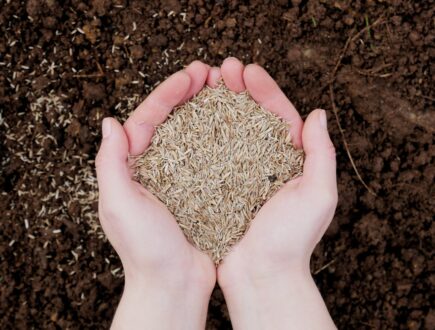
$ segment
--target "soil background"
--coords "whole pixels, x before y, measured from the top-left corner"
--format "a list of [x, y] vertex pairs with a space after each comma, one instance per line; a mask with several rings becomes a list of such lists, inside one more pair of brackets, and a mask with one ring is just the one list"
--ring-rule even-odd
[[[78, 1], [34, 0], [1, 0], [0, 6], [0, 328], [5, 329], [69, 329], [108, 328], [123, 289], [121, 262], [100, 231], [96, 215], [96, 188], [93, 162], [100, 140], [100, 121], [110, 115], [123, 119], [164, 78], [196, 59], [218, 66], [226, 56], [236, 56], [246, 63], [257, 62], [270, 72], [304, 117], [314, 108], [328, 109], [328, 125], [337, 150], [339, 194], [339, 204], [334, 220], [312, 257], [312, 272], [335, 322], [341, 329], [435, 329], [435, 320], [433, 288], [435, 284], [433, 238], [435, 234], [434, 175], [434, 127], [435, 28], [434, 1], [379, 0], [333, 1], [296, 0], [290, 1], [227, 1], [179, 0], [145, 1], [106, 0]], [[226, 329], [231, 327], [222, 292], [217, 287], [211, 299], [207, 329]], [[375, 195], [371, 194], [359, 181], [350, 162], [333, 112], [329, 90], [331, 83], [345, 139], [361, 175]]]

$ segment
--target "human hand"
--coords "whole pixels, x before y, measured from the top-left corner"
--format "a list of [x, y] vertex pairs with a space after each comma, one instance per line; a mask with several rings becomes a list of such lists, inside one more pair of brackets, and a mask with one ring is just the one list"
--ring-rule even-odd
[[315, 246], [323, 235], [332, 219], [337, 203], [336, 167], [334, 147], [328, 135], [326, 117], [324, 110], [316, 110], [310, 113], [304, 124], [295, 108], [264, 69], [257, 65], [252, 64], [245, 67], [236, 58], [228, 58], [221, 67], [222, 76], [227, 87], [238, 93], [246, 89], [260, 105], [287, 121], [290, 125], [292, 140], [296, 147], [303, 147], [306, 157], [302, 176], [285, 184], [260, 210], [252, 222], [246, 234], [224, 259], [218, 270], [218, 282], [224, 293], [230, 313], [234, 328], [248, 328], [252, 329], [269, 328], [321, 329], [335, 328], [312, 279], [309, 267], [310, 257]]
[[185, 238], [174, 217], [160, 201], [138, 183], [133, 181], [131, 171], [128, 164], [128, 155], [138, 155], [145, 151], [150, 143], [155, 127], [164, 121], [175, 106], [183, 103], [199, 91], [205, 84], [214, 85], [220, 74], [218, 68], [211, 68], [196, 60], [183, 71], [175, 73], [154, 90], [131, 115], [123, 126], [114, 118], [106, 118], [103, 122], [103, 140], [96, 159], [96, 165], [99, 189], [99, 217], [104, 231], [121, 259], [125, 274], [125, 288], [112, 325], [113, 328], [184, 329], [203, 328], [205, 324], [208, 302], [216, 280], [216, 268], [208, 256], [194, 248]]

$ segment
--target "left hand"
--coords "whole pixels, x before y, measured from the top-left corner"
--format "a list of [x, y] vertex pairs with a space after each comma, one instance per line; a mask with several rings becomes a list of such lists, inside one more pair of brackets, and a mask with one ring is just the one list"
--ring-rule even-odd
[[233, 57], [225, 60], [221, 68], [223, 79], [227, 87], [235, 92], [247, 90], [254, 100], [267, 110], [277, 115], [290, 124], [290, 133], [295, 147], [304, 149], [306, 157], [302, 176], [288, 182], [269, 200], [263, 206], [252, 221], [244, 237], [236, 244], [218, 267], [218, 282], [224, 293], [234, 329], [260, 329], [266, 328], [281, 329], [335, 329], [335, 326], [317, 289], [310, 272], [310, 258], [314, 248], [323, 235], [333, 217], [337, 202], [336, 164], [334, 147], [328, 133], [325, 110], [313, 110], [304, 123], [295, 108], [269, 74], [260, 66], [253, 64], [244, 67], [242, 63]]

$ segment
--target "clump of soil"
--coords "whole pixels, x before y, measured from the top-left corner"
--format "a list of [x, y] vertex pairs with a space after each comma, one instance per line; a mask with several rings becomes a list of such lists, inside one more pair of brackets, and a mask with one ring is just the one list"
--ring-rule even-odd
[[254, 216], [263, 204], [286, 182], [302, 174], [303, 152], [294, 148], [291, 142], [288, 125], [273, 114], [260, 107], [246, 92], [238, 94], [229, 90], [221, 83], [216, 89], [206, 87], [190, 101], [178, 107], [167, 121], [158, 127], [150, 147], [140, 156], [136, 158], [133, 166], [138, 180], [164, 203], [174, 215], [187, 238], [199, 249], [208, 253], [217, 265], [229, 251], [230, 247], [242, 238]]

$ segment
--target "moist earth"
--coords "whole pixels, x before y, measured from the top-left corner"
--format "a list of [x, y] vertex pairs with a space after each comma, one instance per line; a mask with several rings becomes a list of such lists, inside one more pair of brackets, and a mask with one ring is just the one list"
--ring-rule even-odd
[[[96, 186], [93, 161], [100, 142], [100, 123], [103, 116], [114, 116], [122, 120], [164, 78], [197, 58], [218, 66], [226, 56], [236, 56], [246, 63], [257, 62], [269, 71], [305, 118], [312, 109], [323, 108], [328, 111], [328, 125], [337, 151], [339, 203], [333, 222], [314, 253], [311, 264], [313, 276], [338, 327], [348, 329], [434, 329], [435, 319], [432, 290], [435, 284], [433, 242], [435, 234], [434, 213], [434, 70], [434, 1], [375, 0], [337, 1], [217, 1], [187, 0], [143, 1], [105, 0], [79, 1], [29, 0], [3, 2], [0, 9], [0, 215], [0, 324], [3, 329], [73, 329], [108, 328], [123, 289], [123, 275], [120, 261], [98, 227]], [[230, 329], [229, 315], [221, 291], [216, 287], [211, 299], [207, 324], [208, 329]], [[342, 137], [332, 110], [330, 86], [333, 92], [339, 120], [343, 130]], [[347, 155], [349, 150], [357, 169], [373, 194], [359, 180]]]

